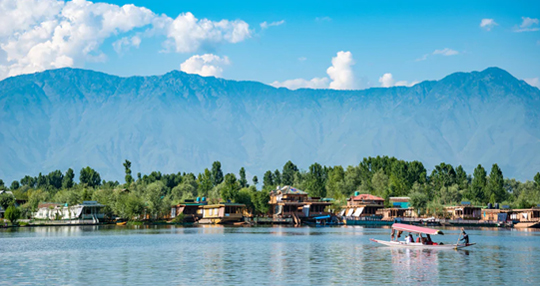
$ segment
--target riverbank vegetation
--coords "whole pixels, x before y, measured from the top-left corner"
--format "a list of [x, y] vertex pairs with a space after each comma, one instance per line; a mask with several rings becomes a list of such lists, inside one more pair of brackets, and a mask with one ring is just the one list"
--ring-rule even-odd
[[6, 193], [0, 194], [0, 205], [5, 209], [14, 204], [16, 199], [25, 203], [18, 207], [19, 217], [28, 217], [37, 210], [38, 204], [42, 202], [66, 203], [70, 205], [78, 204], [85, 200], [94, 200], [105, 205], [105, 213], [128, 219], [145, 215], [150, 218], [157, 218], [169, 213], [171, 205], [198, 197], [206, 197], [209, 203], [229, 201], [245, 204], [253, 214], [266, 214], [268, 210], [269, 191], [279, 186], [290, 185], [306, 191], [313, 197], [334, 198], [333, 208], [337, 209], [346, 204], [346, 199], [356, 192], [372, 194], [384, 198], [388, 207], [388, 198], [398, 196], [411, 196], [411, 205], [418, 209], [435, 213], [446, 205], [458, 204], [462, 201], [468, 201], [476, 205], [485, 205], [489, 203], [507, 204], [514, 208], [529, 208], [540, 203], [540, 172], [530, 181], [523, 182], [506, 178], [496, 163], [486, 170], [484, 166], [478, 165], [472, 174], [467, 174], [461, 166], [454, 166], [444, 163], [435, 166], [429, 174], [421, 162], [415, 161], [409, 162], [386, 156], [365, 158], [358, 165], [345, 167], [339, 166], [327, 167], [314, 162], [307, 170], [303, 170], [290, 161], [286, 163], [281, 170], [269, 170], [264, 174], [261, 187], [256, 176], [248, 180], [245, 169], [241, 168], [237, 174], [230, 173], [224, 174], [220, 162], [214, 162], [211, 167], [198, 174], [181, 172], [166, 174], [156, 171], [146, 174], [137, 173], [136, 177], [132, 176], [131, 163], [127, 159], [123, 165], [125, 172], [124, 183], [102, 180], [98, 171], [88, 167], [81, 169], [76, 183], [74, 170], [69, 169], [64, 173], [58, 169], [45, 175], [41, 173], [34, 177], [28, 175], [17, 181], [13, 181], [8, 188], [0, 179], [0, 189], [11, 190], [15, 198]]

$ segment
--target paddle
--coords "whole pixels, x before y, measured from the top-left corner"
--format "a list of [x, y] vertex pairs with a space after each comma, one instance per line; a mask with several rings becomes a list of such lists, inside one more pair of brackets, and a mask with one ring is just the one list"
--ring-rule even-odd
[[457, 239], [456, 245], [454, 249], [457, 250], [458, 249], [458, 245], [461, 237], [463, 233], [463, 229], [464, 230], [462, 227], [462, 231], [458, 237], [458, 241]]

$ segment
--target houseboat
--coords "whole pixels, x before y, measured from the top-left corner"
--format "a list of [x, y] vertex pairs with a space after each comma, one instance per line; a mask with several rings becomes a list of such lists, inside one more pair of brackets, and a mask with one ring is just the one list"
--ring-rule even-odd
[[511, 213], [509, 218], [514, 224], [514, 228], [540, 228], [540, 207], [536, 207], [529, 209], [513, 209]]
[[203, 216], [203, 210], [202, 206], [206, 206], [207, 204], [206, 198], [199, 198], [199, 197], [195, 200], [186, 200], [179, 204], [171, 206], [171, 211], [170, 218], [173, 219], [178, 216], [182, 214], [184, 217], [183, 221], [189, 223], [199, 221]]
[[350, 225], [389, 225], [393, 223], [390, 221], [382, 220], [382, 215], [376, 213], [377, 211], [384, 208], [384, 199], [370, 194], [360, 194], [357, 191], [353, 196], [347, 199], [347, 205], [343, 207], [340, 216], [345, 224]]
[[204, 224], [232, 224], [236, 222], [242, 222], [244, 215], [245, 205], [243, 204], [233, 203], [227, 202], [225, 203], [221, 203], [209, 205], [203, 205], [198, 207], [202, 209], [202, 218], [197, 223]]
[[331, 205], [331, 202], [325, 201], [318, 197], [309, 197], [307, 193], [301, 190], [289, 186], [279, 187], [279, 185], [276, 189], [270, 192], [270, 199], [269, 203], [270, 207], [271, 215], [278, 218], [293, 218], [294, 224], [300, 224], [304, 221], [312, 220], [313, 218], [328, 215], [333, 215], [330, 213], [325, 211], [325, 208]]
[[34, 219], [59, 220], [75, 220], [90, 221], [93, 223], [98, 223], [106, 217], [103, 211], [104, 205], [100, 204], [96, 201], [83, 201], [83, 203], [81, 204], [70, 206], [68, 204], [48, 203], [42, 203], [38, 205], [38, 211], [34, 215]]

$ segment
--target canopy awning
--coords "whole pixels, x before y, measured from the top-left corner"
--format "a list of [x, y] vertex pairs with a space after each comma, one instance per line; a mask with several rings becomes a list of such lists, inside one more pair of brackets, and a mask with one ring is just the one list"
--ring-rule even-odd
[[359, 207], [361, 208], [357, 208], [353, 214], [352, 216], [355, 217], [359, 217], [362, 213], [364, 209], [364, 207]]
[[351, 208], [347, 210], [347, 215], [345, 216], [349, 216], [347, 217], [351, 216], [354, 210], [355, 209]]
[[434, 235], [438, 234], [443, 235], [443, 232], [439, 230], [435, 229], [428, 228], [410, 225], [397, 223], [394, 223], [392, 226], [393, 229], [414, 233], [420, 233], [425, 234]]

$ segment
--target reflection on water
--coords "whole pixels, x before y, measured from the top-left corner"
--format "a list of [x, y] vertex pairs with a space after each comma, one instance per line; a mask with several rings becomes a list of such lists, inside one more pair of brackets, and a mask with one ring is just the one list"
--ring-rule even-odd
[[[498, 284], [536, 284], [540, 276], [536, 270], [540, 256], [540, 232], [534, 231], [487, 229], [472, 229], [468, 231], [472, 241], [479, 244], [469, 250], [432, 250], [394, 249], [370, 242], [368, 238], [389, 239], [389, 228], [366, 228], [355, 226], [328, 228], [288, 227], [267, 227], [255, 228], [212, 226], [196, 227], [152, 226], [129, 227], [125, 226], [70, 226], [66, 227], [41, 227], [0, 230], [0, 284], [90, 284], [94, 285], [129, 284], [229, 285], [236, 284], [268, 285], [387, 284], [484, 284], [489, 281]], [[460, 229], [446, 229], [445, 234], [437, 240], [454, 244]]]

